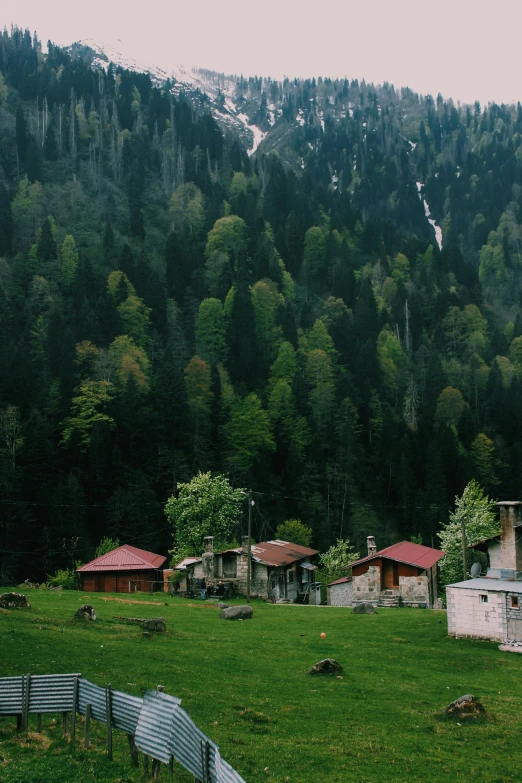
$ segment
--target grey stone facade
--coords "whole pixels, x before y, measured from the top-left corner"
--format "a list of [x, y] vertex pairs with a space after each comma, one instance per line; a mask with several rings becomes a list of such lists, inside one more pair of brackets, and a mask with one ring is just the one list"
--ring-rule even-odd
[[381, 572], [379, 566], [369, 566], [368, 571], [365, 573], [352, 579], [353, 585], [353, 594], [352, 603], [369, 602], [376, 606], [379, 602], [381, 589]]
[[328, 587], [328, 605], [337, 606], [351, 606], [353, 599], [353, 581], [345, 581]]

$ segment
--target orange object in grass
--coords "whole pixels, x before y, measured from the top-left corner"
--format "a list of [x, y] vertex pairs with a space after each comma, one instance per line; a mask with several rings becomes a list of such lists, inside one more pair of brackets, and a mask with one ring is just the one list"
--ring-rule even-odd
[[321, 638], [326, 638], [326, 634], [323, 632], [320, 634]]

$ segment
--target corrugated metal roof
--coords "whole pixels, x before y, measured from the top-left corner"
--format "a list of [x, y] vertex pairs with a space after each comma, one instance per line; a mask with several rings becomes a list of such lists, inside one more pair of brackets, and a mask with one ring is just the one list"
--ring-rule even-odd
[[193, 564], [197, 562], [201, 562], [202, 558], [200, 557], [186, 557], [176, 565], [173, 568], [173, 570], [186, 570], [187, 566]]
[[141, 570], [161, 567], [165, 561], [166, 557], [137, 548], [130, 545], [125, 544], [109, 552], [77, 569], [80, 572], [90, 572]]
[[468, 589], [489, 591], [517, 593], [522, 593], [522, 580], [506, 580], [481, 577], [467, 580], [461, 582], [448, 585], [445, 587], [453, 587], [463, 589]]
[[[252, 556], [257, 562], [275, 567], [284, 566], [303, 559], [317, 555], [319, 551], [298, 545], [290, 542], [279, 540], [270, 541], [253, 544], [251, 548]], [[238, 554], [242, 553], [242, 547], [231, 550], [227, 550], [217, 554], [224, 554], [227, 552], [234, 552]]]
[[420, 568], [427, 569], [436, 564], [446, 553], [443, 551], [406, 541], [402, 541], [368, 556], [347, 565], [346, 568], [378, 558], [384, 558], [416, 566]]
[[340, 584], [352, 581], [352, 577], [351, 576], [347, 576], [336, 580], [328, 584], [327, 586], [330, 587], [334, 585]]

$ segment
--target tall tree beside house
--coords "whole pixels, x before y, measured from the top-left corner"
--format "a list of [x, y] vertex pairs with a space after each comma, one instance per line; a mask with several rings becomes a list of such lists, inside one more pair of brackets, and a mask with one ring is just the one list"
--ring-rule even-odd
[[177, 494], [170, 497], [165, 506], [165, 513], [172, 532], [172, 548], [171, 552], [173, 563], [177, 562], [184, 557], [201, 554], [204, 536], [213, 536], [215, 547], [220, 548], [230, 543], [237, 533], [246, 494], [244, 489], [231, 487], [227, 477], [222, 475], [212, 476], [210, 472], [204, 473], [199, 472], [191, 481], [179, 483]]
[[[472, 479], [465, 488], [461, 496], [455, 498], [455, 511], [450, 513], [449, 520], [438, 535], [441, 548], [446, 554], [440, 562], [440, 581], [442, 586], [467, 579], [470, 574], [463, 575], [463, 544], [462, 531], [463, 525], [465, 532], [465, 546], [468, 547], [480, 541], [499, 534], [500, 530], [500, 525], [496, 509], [496, 501], [490, 499], [476, 480]], [[468, 561], [468, 570], [472, 564]]]

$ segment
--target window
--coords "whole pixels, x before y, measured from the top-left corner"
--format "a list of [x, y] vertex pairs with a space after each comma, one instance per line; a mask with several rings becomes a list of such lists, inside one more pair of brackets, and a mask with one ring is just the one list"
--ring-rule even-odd
[[289, 583], [293, 583], [294, 581], [294, 574], [295, 572], [293, 570], [288, 572], [288, 581]]
[[518, 609], [519, 607], [519, 600], [518, 596], [511, 595], [511, 608]]
[[487, 603], [488, 601], [488, 595], [481, 594], [480, 597], [480, 602], [483, 603]]

